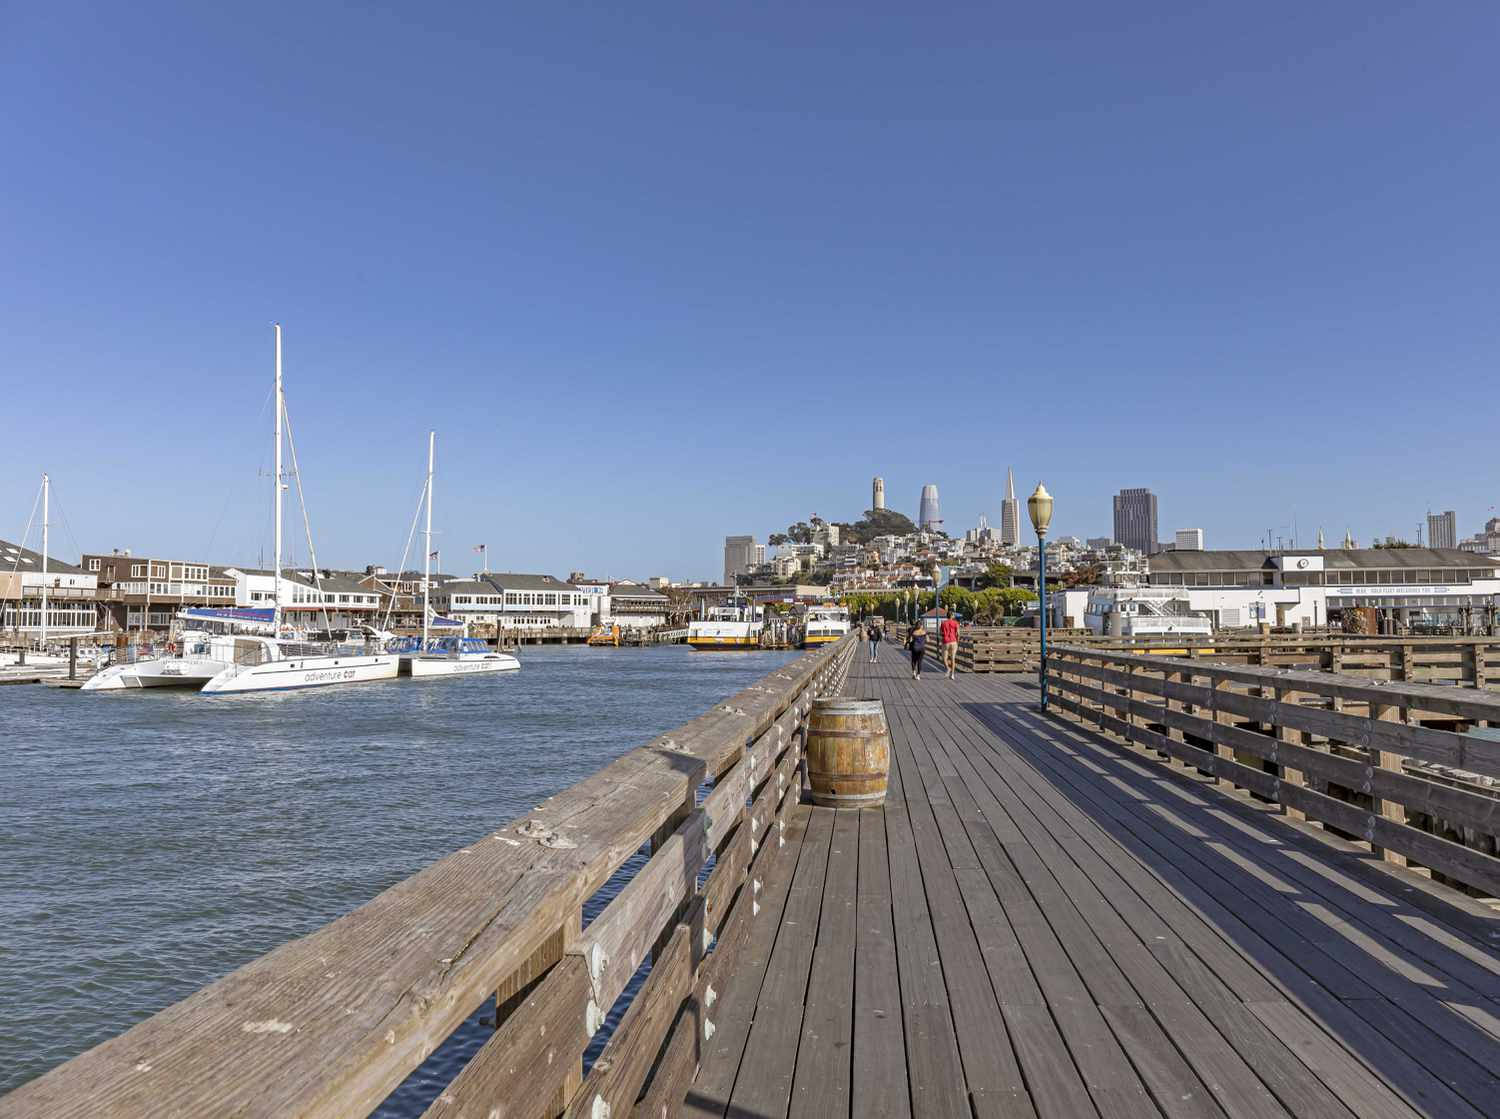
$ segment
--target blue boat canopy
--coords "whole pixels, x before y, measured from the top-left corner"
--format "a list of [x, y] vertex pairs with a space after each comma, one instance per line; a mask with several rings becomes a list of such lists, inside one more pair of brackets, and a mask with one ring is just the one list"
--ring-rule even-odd
[[231, 608], [191, 607], [181, 612], [188, 618], [234, 621], [269, 625], [274, 622], [275, 610], [270, 608]]

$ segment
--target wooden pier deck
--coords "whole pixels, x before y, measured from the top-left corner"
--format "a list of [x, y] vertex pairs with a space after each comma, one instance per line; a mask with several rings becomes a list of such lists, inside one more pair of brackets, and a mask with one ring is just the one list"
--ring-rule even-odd
[[858, 654], [844, 691], [884, 699], [894, 747], [887, 807], [846, 814], [800, 805], [788, 810], [785, 852], [760, 882], [757, 920], [719, 1003], [683, 1113], [757, 1119], [784, 1116], [1313, 1116], [1334, 1119], [1500, 1115], [1500, 916], [1474, 900], [1187, 770], [1148, 760], [1086, 728], [1038, 714], [1035, 677], [962, 675], [950, 682], [931, 669], [914, 683], [898, 650], [887, 648], [878, 666]]

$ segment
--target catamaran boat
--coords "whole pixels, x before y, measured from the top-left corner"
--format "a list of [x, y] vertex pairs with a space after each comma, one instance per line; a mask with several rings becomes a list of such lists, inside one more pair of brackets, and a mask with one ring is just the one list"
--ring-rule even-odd
[[422, 651], [401, 655], [401, 671], [407, 675], [420, 678], [514, 671], [520, 669], [520, 662], [515, 656], [495, 651], [482, 639], [463, 636], [439, 636], [430, 638], [423, 642]]
[[802, 645], [805, 649], [837, 641], [849, 632], [850, 622], [848, 611], [844, 607], [835, 605], [816, 605], [808, 608], [805, 616]]
[[238, 638], [244, 635], [269, 634], [274, 624], [274, 611], [266, 609], [224, 608], [189, 608], [180, 612], [174, 621], [174, 635], [169, 655], [108, 666], [86, 680], [81, 690], [98, 691], [164, 687], [178, 687], [198, 689], [236, 661]]
[[[279, 324], [275, 326], [275, 379], [274, 468], [272, 479], [275, 529], [274, 606], [272, 613], [272, 636], [236, 636], [232, 660], [202, 685], [202, 694], [222, 694], [300, 688], [396, 678], [400, 657], [384, 648], [373, 634], [363, 633], [343, 642], [306, 642], [283, 626], [282, 595], [283, 519], [283, 426], [286, 414], [283, 389], [281, 331]], [[308, 546], [315, 586], [320, 579], [309, 531]], [[292, 464], [296, 471], [295, 443], [291, 444]]]
[[[400, 658], [400, 669], [403, 674], [417, 678], [479, 674], [519, 670], [519, 660], [512, 655], [492, 650], [482, 640], [467, 637], [465, 624], [452, 619], [434, 617], [430, 608], [432, 512], [435, 442], [435, 433], [430, 431], [427, 478], [425, 490], [426, 514], [426, 542], [423, 578], [423, 626], [420, 644], [416, 650], [404, 653]], [[449, 634], [434, 637], [433, 628], [450, 630]]]
[[761, 638], [764, 627], [762, 608], [740, 599], [710, 609], [705, 618], [689, 621], [687, 644], [693, 649], [701, 651], [756, 650], [761, 647]]

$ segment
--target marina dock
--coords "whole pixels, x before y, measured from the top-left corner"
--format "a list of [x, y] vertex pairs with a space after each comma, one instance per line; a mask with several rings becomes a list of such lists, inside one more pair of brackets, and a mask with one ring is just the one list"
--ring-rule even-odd
[[[912, 681], [898, 648], [871, 666], [852, 637], [805, 655], [302, 940], [291, 942], [1, 1099], [0, 1116], [210, 1114], [340, 1116], [367, 1114], [487, 999], [496, 998], [495, 1031], [429, 1106], [427, 1116], [1129, 1116], [1487, 1116], [1500, 1108], [1500, 913], [1482, 899], [1500, 893], [1500, 802], [1476, 778], [1500, 773], [1500, 699], [1481, 689], [1071, 646], [1049, 656], [1050, 714], [1040, 712], [1037, 674], [971, 673]], [[836, 692], [882, 699], [893, 745], [885, 806], [841, 813], [803, 803], [797, 763], [813, 698]], [[652, 856], [586, 926], [579, 911], [645, 842]], [[581, 1059], [613, 1006], [618, 1022], [587, 1069]]]

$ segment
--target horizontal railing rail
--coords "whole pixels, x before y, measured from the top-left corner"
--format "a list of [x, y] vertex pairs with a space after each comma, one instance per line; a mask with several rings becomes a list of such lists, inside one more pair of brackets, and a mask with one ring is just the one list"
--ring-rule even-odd
[[[1165, 655], [1226, 663], [1288, 667], [1313, 667], [1380, 680], [1435, 683], [1482, 688], [1500, 687], [1500, 637], [1374, 637], [1343, 635], [1305, 637], [1294, 634], [1221, 634], [1210, 635], [1156, 634], [1125, 637], [1049, 630], [1049, 641], [1095, 649]], [[1040, 655], [1037, 630], [1000, 627], [965, 627], [960, 635], [959, 666], [961, 670], [1013, 672], [1035, 670]]]
[[[1413, 682], [1386, 683], [1330, 671], [1271, 668], [1108, 651], [1067, 644], [1050, 648], [1046, 666], [1050, 704], [1125, 740], [1280, 805], [1290, 817], [1317, 821], [1369, 843], [1390, 862], [1413, 862], [1483, 894], [1500, 896], [1500, 858], [1494, 857], [1500, 826], [1500, 792], [1488, 783], [1500, 775], [1500, 740], [1470, 730], [1500, 725], [1500, 698], [1469, 689]], [[1422, 724], [1445, 720], [1452, 729]]]
[[[815, 697], [840, 689], [855, 643], [849, 639], [803, 655], [686, 724], [627, 754], [518, 819], [439, 861], [328, 926], [268, 954], [0, 1099], [0, 1117], [71, 1115], [359, 1116], [369, 1113], [492, 995], [497, 999], [496, 1030], [430, 1107], [430, 1116], [536, 1116], [626, 1114], [642, 1091], [679, 1104], [696, 1067], [697, 1045], [711, 1033], [712, 1004], [755, 915], [760, 881], [779, 856], [787, 808], [796, 802], [805, 722]], [[584, 1081], [580, 1065], [585, 1049], [647, 955], [654, 966]], [[585, 928], [582, 906], [649, 840], [650, 858]]]

